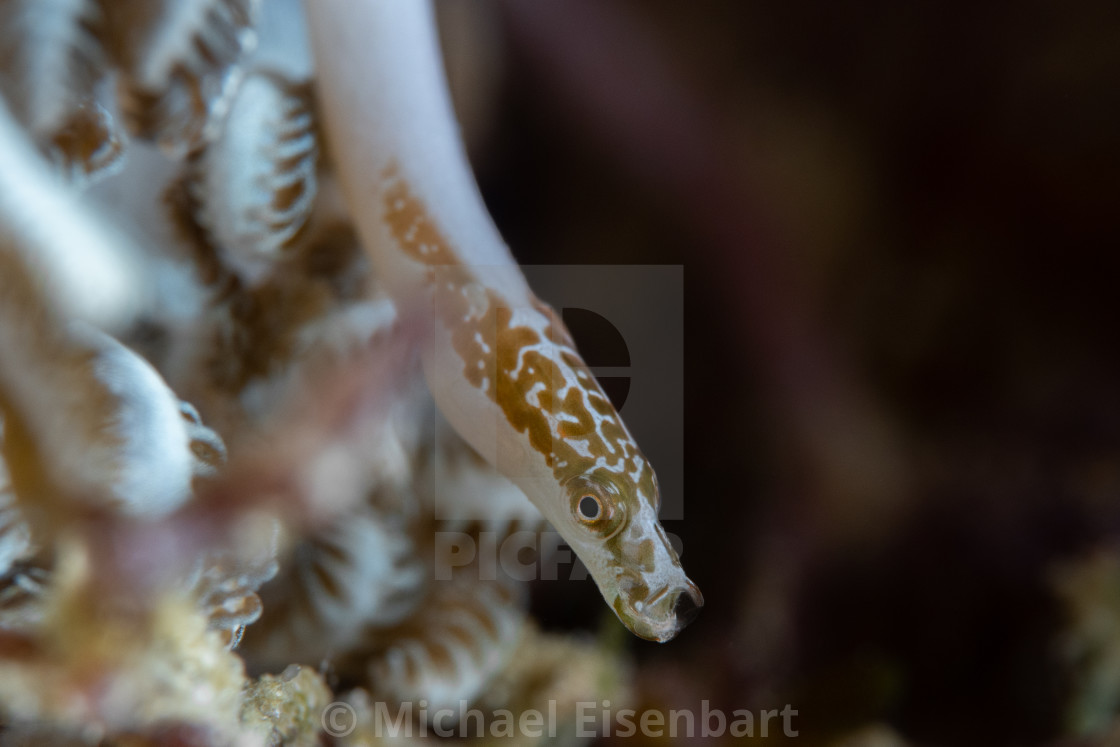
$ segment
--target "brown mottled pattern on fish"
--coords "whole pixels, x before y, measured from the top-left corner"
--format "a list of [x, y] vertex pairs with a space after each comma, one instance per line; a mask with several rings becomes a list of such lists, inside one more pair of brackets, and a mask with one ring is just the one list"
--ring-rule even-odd
[[531, 305], [536, 314], [520, 315], [472, 278], [396, 169], [391, 167], [384, 173], [388, 186], [384, 194], [385, 217], [402, 250], [414, 259], [430, 266], [429, 281], [437, 286], [439, 314], [453, 331], [453, 346], [464, 362], [463, 375], [498, 404], [514, 429], [527, 434], [532, 447], [542, 455], [560, 483], [598, 468], [613, 473], [647, 503], [654, 503], [657, 490], [653, 471], [622, 423], [617, 412], [576, 351], [570, 334], [554, 310], [534, 298]]

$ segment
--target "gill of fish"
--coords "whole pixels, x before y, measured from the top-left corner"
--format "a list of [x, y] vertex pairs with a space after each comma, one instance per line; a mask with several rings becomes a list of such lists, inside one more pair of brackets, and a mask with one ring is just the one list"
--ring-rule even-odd
[[686, 576], [657, 519], [659, 496], [655, 474], [580, 357], [560, 319], [534, 296], [485, 209], [461, 144], [442, 69], [432, 7], [422, 0], [315, 0], [306, 3], [322, 120], [344, 194], [362, 240], [388, 292], [404, 310], [430, 309], [431, 336], [422, 357], [427, 382], [443, 414], [469, 443], [521, 489], [568, 542], [588, 568], [608, 604], [631, 631], [650, 640], [667, 641], [676, 635], [703, 603], [698, 589]]

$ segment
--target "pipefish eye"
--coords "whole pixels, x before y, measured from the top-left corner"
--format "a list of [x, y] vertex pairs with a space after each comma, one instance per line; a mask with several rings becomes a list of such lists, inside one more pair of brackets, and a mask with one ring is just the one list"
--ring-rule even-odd
[[588, 493], [583, 495], [579, 500], [577, 507], [577, 513], [580, 519], [586, 522], [593, 522], [599, 520], [603, 514], [603, 507], [601, 501], [597, 496]]
[[594, 476], [580, 476], [568, 482], [565, 486], [568, 496], [571, 515], [576, 522], [602, 538], [607, 538], [613, 535], [624, 526], [627, 512], [618, 487], [608, 480]]

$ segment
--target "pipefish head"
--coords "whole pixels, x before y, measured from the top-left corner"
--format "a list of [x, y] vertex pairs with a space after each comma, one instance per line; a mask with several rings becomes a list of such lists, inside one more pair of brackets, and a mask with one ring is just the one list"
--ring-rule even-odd
[[653, 471], [646, 465], [638, 480], [599, 467], [562, 483], [562, 504], [568, 508], [563, 534], [588, 568], [604, 598], [627, 628], [640, 637], [659, 642], [669, 641], [693, 620], [703, 605], [703, 598], [697, 586], [686, 577], [678, 557], [657, 519], [659, 496]]

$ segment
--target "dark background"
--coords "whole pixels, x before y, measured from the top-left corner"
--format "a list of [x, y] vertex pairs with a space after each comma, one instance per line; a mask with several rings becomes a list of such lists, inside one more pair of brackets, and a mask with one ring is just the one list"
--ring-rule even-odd
[[[683, 264], [685, 277], [686, 519], [666, 526], [684, 540], [684, 564], [708, 600], [700, 619], [668, 645], [631, 641], [642, 702], [676, 707], [798, 708], [801, 744], [825, 744], [877, 723], [914, 745], [1104, 744], [1075, 738], [1069, 715], [1081, 668], [1061, 652], [1071, 613], [1054, 586], [1062, 567], [1116, 541], [1120, 522], [1120, 358], [1114, 321], [1120, 277], [1120, 4], [1113, 2], [830, 2], [731, 0], [514, 0], [485, 6], [476, 95], [490, 106], [464, 123], [487, 201], [519, 261], [528, 264]], [[589, 583], [538, 585], [533, 605], [547, 628], [595, 628], [608, 613]]]

